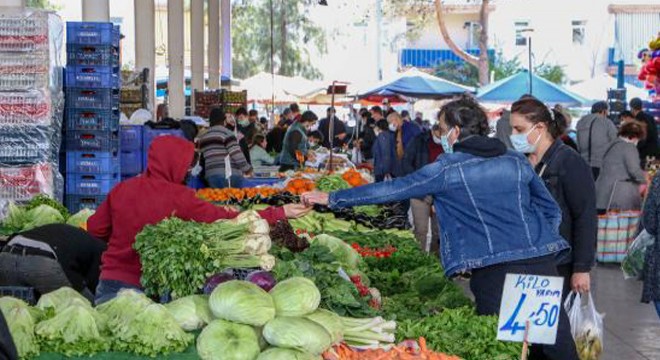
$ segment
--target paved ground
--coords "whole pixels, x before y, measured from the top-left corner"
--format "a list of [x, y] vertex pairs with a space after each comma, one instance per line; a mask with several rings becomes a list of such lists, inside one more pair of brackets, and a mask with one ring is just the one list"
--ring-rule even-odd
[[641, 282], [623, 279], [620, 269], [615, 266], [600, 266], [593, 272], [594, 294], [595, 303], [599, 311], [605, 313], [605, 326], [606, 330], [604, 344], [604, 353], [600, 360], [660, 360], [660, 320], [652, 305], [640, 303], [641, 289]]

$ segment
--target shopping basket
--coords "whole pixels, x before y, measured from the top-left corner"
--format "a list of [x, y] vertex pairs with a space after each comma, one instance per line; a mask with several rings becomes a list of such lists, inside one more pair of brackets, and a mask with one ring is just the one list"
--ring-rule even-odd
[[641, 212], [632, 210], [626, 211], [619, 211], [610, 209], [612, 201], [618, 182], [615, 182], [606, 213], [598, 217], [598, 227], [596, 260], [603, 263], [621, 263], [626, 255], [628, 247], [638, 233]]

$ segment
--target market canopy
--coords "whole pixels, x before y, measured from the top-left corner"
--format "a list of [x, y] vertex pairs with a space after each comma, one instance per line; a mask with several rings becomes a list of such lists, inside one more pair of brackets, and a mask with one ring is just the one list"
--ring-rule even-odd
[[278, 75], [274, 75], [274, 83], [271, 73], [261, 72], [249, 78], [241, 81], [240, 88], [247, 90], [248, 98], [248, 102], [257, 102], [266, 104], [270, 104], [274, 99], [276, 104], [286, 104], [296, 102], [305, 95], [319, 88], [319, 83], [300, 77], [290, 77]]
[[419, 99], [440, 99], [453, 96], [467, 92], [474, 92], [474, 88], [465, 86], [437, 77], [428, 74], [414, 68], [400, 74], [392, 80], [366, 91], [362, 92], [359, 97], [362, 99], [375, 97], [402, 96]]
[[[481, 88], [478, 92], [477, 97], [480, 101], [494, 103], [512, 103], [518, 100], [522, 96], [530, 93], [530, 88], [529, 84], [530, 80], [529, 73], [526, 69], [516, 74]], [[542, 102], [552, 104], [561, 104], [565, 106], [577, 106], [590, 102], [588, 100], [579, 95], [575, 94], [564, 88], [534, 74], [532, 74], [532, 90], [531, 94]]]
[[[617, 83], [617, 79], [605, 73], [604, 73], [594, 77], [594, 78], [584, 81], [569, 87], [570, 91], [592, 101], [599, 101], [607, 99], [607, 91], [611, 89], [616, 89], [618, 85]], [[625, 83], [626, 97], [630, 99], [631, 98], [638, 97], [644, 99], [648, 97], [648, 91], [644, 89]]]

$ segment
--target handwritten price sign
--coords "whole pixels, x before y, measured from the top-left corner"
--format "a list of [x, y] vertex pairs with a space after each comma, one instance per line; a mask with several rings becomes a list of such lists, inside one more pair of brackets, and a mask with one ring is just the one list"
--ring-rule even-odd
[[523, 342], [527, 323], [529, 325], [527, 342], [541, 344], [554, 344], [556, 340], [556, 335], [559, 319], [563, 285], [563, 278], [559, 277], [514, 274], [507, 274], [505, 281], [499, 317], [497, 340]]

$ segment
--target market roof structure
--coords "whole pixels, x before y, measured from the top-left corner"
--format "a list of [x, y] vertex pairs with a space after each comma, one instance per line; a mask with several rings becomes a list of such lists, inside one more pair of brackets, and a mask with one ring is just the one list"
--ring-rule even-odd
[[426, 73], [414, 68], [400, 74], [392, 80], [364, 92], [360, 94], [359, 98], [369, 98], [373, 96], [381, 96], [385, 97], [398, 95], [418, 99], [440, 99], [449, 97], [467, 92], [475, 92], [474, 88], [464, 86]]
[[[594, 78], [584, 81], [569, 87], [569, 90], [589, 100], [598, 101], [607, 99], [607, 92], [608, 90], [617, 88], [617, 80], [608, 74], [604, 73], [594, 77]], [[625, 85], [627, 99], [638, 97], [644, 99], [648, 97], [649, 92], [646, 90], [627, 83]]]
[[248, 101], [269, 104], [273, 101], [273, 95], [276, 104], [286, 104], [299, 101], [305, 95], [321, 87], [317, 82], [311, 81], [301, 77], [290, 77], [278, 75], [274, 75], [274, 83], [271, 73], [261, 72], [253, 76], [240, 82], [240, 88], [247, 90], [248, 94]]
[[[531, 93], [529, 84], [530, 78], [527, 69], [516, 74], [488, 85], [480, 89], [477, 94], [477, 97], [480, 101], [492, 103], [513, 103], [523, 95]], [[573, 93], [566, 89], [532, 73], [532, 90], [531, 95], [545, 103], [554, 104], [561, 104], [565, 106], [578, 106], [590, 102], [581, 96]]]

